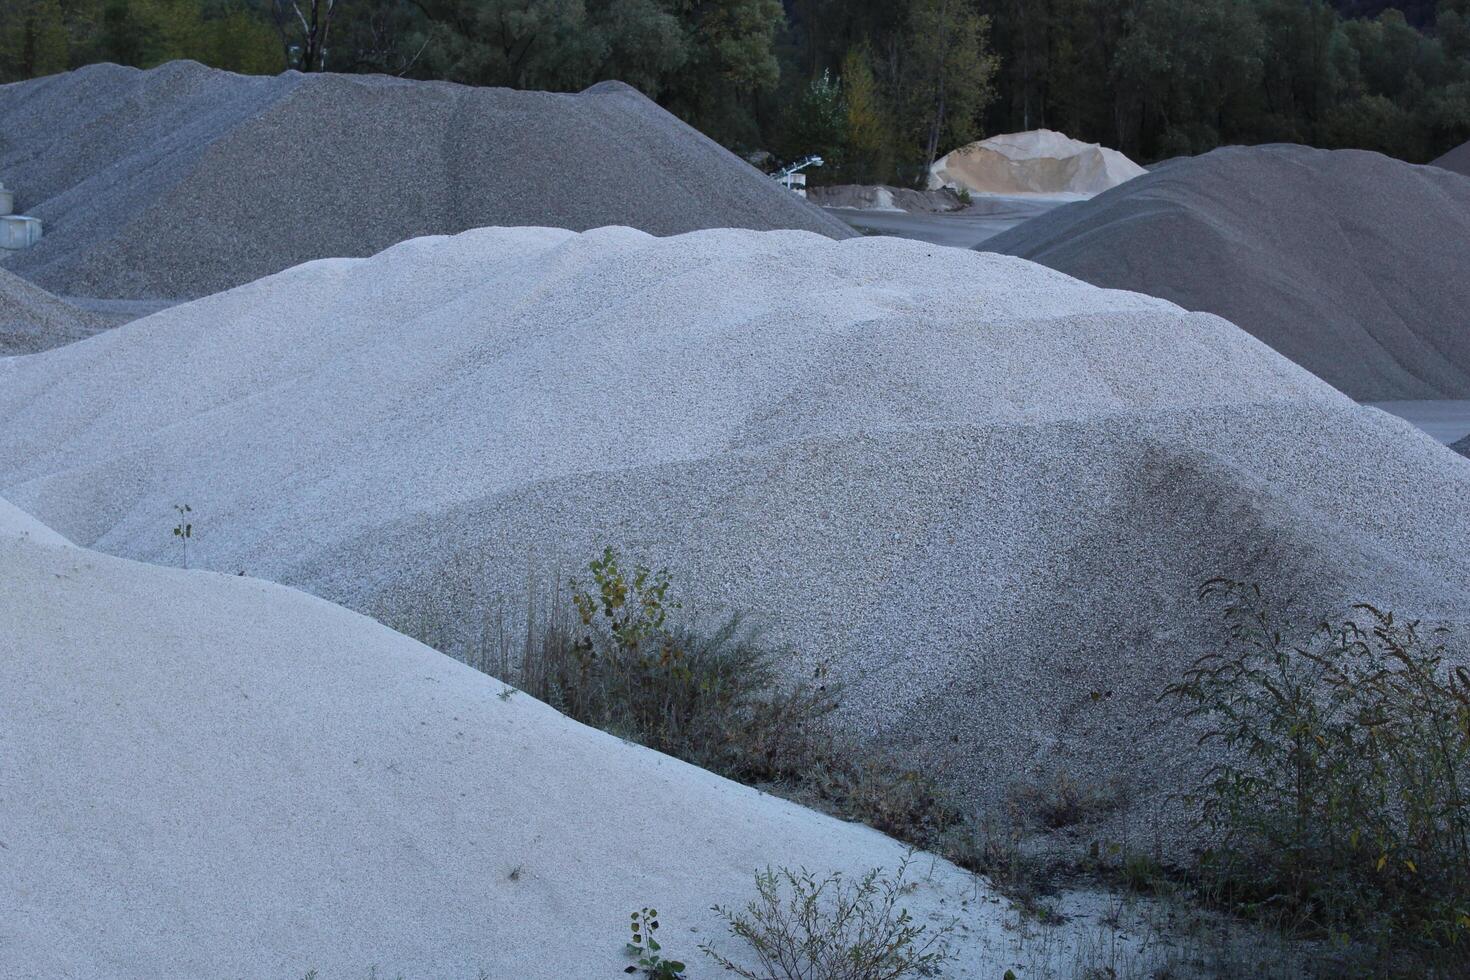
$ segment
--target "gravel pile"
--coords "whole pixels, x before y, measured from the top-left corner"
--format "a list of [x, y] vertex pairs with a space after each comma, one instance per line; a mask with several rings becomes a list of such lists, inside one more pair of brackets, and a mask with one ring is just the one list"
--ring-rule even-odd
[[958, 187], [980, 194], [1035, 194], [1086, 197], [1107, 190], [1144, 173], [1144, 169], [1117, 150], [1072, 139], [1061, 133], [1044, 129], [996, 136], [964, 145], [931, 164], [928, 180], [929, 188]]
[[1414, 166], [1375, 153], [1278, 146], [1224, 148], [1199, 157], [1180, 160], [1092, 200], [1063, 207], [985, 242], [982, 248], [1032, 259], [1100, 286], [1140, 291], [1225, 317], [1360, 401], [1470, 397], [1470, 246], [1470, 180], [1434, 167]]
[[0, 357], [28, 354], [69, 343], [91, 335], [111, 325], [107, 318], [85, 311], [0, 268]]
[[269, 78], [239, 76], [177, 61], [146, 72], [104, 64], [57, 76], [0, 87], [0, 170], [45, 223], [47, 235], [38, 245], [7, 260], [9, 268], [58, 293], [141, 299], [203, 296], [318, 257], [368, 255], [406, 238], [494, 225], [538, 225], [584, 229], [618, 223], [663, 236], [706, 227], [801, 228], [840, 238], [853, 234], [843, 224], [797, 197], [625, 85], [605, 82], [576, 95], [473, 88], [376, 76], [286, 74]]
[[1229, 574], [1302, 599], [1308, 619], [1357, 599], [1428, 620], [1461, 623], [1470, 613], [1470, 466], [1400, 420], [1355, 403], [1225, 321], [1140, 294], [1104, 291], [1017, 259], [880, 237], [835, 242], [810, 233], [715, 230], [662, 239], [615, 227], [584, 234], [548, 229], [489, 229], [404, 243], [371, 259], [323, 261], [139, 320], [82, 344], [0, 364], [0, 493], [83, 545], [149, 562], [177, 563], [174, 504], [193, 506], [192, 563], [281, 581], [404, 625], [436, 620], [471, 634], [502, 616], [514, 636], [527, 591], [576, 572], [607, 543], [672, 571], [688, 615], [752, 612], [802, 675], [824, 662], [848, 687], [843, 723], [950, 773], [976, 800], [997, 804], [1020, 783], [1080, 779], [1104, 797], [1102, 834], [1153, 825], [1158, 805], [1202, 764], [1191, 732], [1165, 720], [1159, 690], [1218, 637], [1216, 617], [1193, 598], [1203, 579]]
[[1431, 165], [1456, 172], [1463, 175], [1470, 176], [1470, 141], [1452, 150], [1431, 162]]
[[1450, 445], [1450, 448], [1463, 456], [1470, 457], [1470, 435]]
[[885, 185], [834, 185], [808, 188], [808, 200], [823, 207], [895, 211], [925, 214], [961, 211], [967, 206], [956, 191], [948, 188], [922, 191]]
[[[753, 874], [769, 865], [860, 875], [874, 867], [896, 870], [906, 848], [866, 827], [830, 818], [584, 727], [494, 680], [353, 613], [294, 591], [252, 579], [146, 566], [75, 548], [0, 500], [0, 666], [6, 761], [0, 769], [0, 825], [5, 826], [0, 955], [7, 977], [269, 977], [566, 978], [622, 975], [630, 911], [656, 904], [662, 945], [702, 977], [716, 969], [696, 948], [708, 942], [749, 966], [749, 948], [727, 934], [711, 905], [741, 907], [754, 896]], [[944, 976], [982, 980], [1020, 962], [1008, 907], [985, 883], [930, 855], [918, 855], [904, 902], [918, 924], [937, 929], [964, 914]], [[1098, 901], [1048, 938], [1053, 970], [1076, 959], [1106, 907]], [[1124, 945], [1137, 956], [1140, 938], [1125, 932]]]

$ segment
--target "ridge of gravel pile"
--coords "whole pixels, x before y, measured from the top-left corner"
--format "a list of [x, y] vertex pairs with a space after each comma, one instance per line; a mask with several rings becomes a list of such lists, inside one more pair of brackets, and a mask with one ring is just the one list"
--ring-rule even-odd
[[79, 543], [135, 559], [177, 563], [174, 504], [193, 506], [192, 564], [285, 582], [407, 627], [438, 621], [450, 646], [499, 621], [516, 636], [528, 585], [543, 596], [608, 545], [671, 571], [688, 615], [753, 614], [799, 676], [825, 664], [846, 689], [842, 723], [939, 771], [979, 802], [1000, 805], [1021, 784], [1079, 780], [1098, 793], [1100, 834], [1163, 825], [1158, 807], [1202, 765], [1194, 739], [1157, 700], [1162, 687], [1219, 639], [1217, 616], [1194, 601], [1203, 580], [1228, 574], [1301, 599], [1309, 622], [1360, 599], [1423, 620], [1460, 624], [1470, 610], [1470, 466], [1400, 420], [1355, 403], [1222, 319], [1139, 294], [1101, 290], [1019, 259], [879, 237], [836, 242], [809, 233], [712, 230], [666, 239], [615, 227], [582, 234], [550, 229], [489, 229], [404, 243], [369, 260], [322, 260], [35, 357], [0, 362], [0, 493]]
[[108, 318], [87, 312], [0, 268], [0, 357], [30, 354], [82, 339], [111, 325]]
[[1455, 172], [1470, 177], [1470, 142], [1466, 142], [1432, 161], [1430, 165]]
[[[617, 976], [625, 966], [630, 911], [656, 906], [665, 953], [708, 975], [699, 944], [708, 943], [749, 967], [749, 948], [728, 934], [710, 906], [741, 907], [754, 896], [753, 874], [771, 865], [858, 877], [875, 866], [895, 874], [908, 849], [872, 829], [828, 817], [575, 723], [541, 703], [363, 617], [288, 588], [249, 578], [144, 565], [80, 549], [0, 499], [0, 670], [6, 761], [0, 769], [0, 819], [4, 832], [0, 959], [8, 977], [273, 977], [389, 975], [425, 978]], [[904, 907], [931, 933], [962, 917], [944, 975], [982, 980], [1019, 963], [1019, 941], [1005, 926], [1010, 907], [987, 883], [931, 855], [919, 854], [908, 869]], [[1075, 921], [1050, 935], [1055, 969], [1079, 955], [1107, 905], [1078, 900]], [[1138, 952], [1141, 938], [1125, 930], [1122, 943]]]
[[1275, 145], [1225, 148], [1176, 162], [1088, 201], [1062, 207], [984, 242], [983, 249], [1031, 259], [1100, 286], [1135, 290], [1223, 316], [1356, 399], [1368, 401], [1470, 397], [1470, 331], [1466, 330], [1470, 293], [1470, 181], [1437, 168], [1412, 165], [1372, 152]]
[[369, 255], [406, 238], [491, 225], [546, 225], [577, 229], [626, 224], [663, 236], [706, 227], [800, 228], [843, 239], [852, 232], [624, 84], [604, 82], [578, 94], [513, 91], [378, 76], [286, 73], [276, 77], [243, 77], [190, 62], [174, 62], [146, 71], [103, 64], [48, 78], [0, 86], [0, 171], [47, 227], [40, 243], [5, 260], [10, 269], [60, 294], [132, 299], [204, 296], [319, 257]]

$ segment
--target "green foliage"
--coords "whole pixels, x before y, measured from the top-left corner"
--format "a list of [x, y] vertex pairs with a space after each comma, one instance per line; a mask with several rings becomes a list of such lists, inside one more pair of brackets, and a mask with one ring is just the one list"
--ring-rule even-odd
[[1258, 587], [1216, 580], [1203, 593], [1221, 603], [1230, 634], [1226, 647], [1201, 659], [1168, 693], [1206, 726], [1202, 743], [1223, 749], [1223, 758], [1195, 794], [1204, 828], [1216, 843], [1205, 856], [1204, 868], [1232, 904], [1249, 909], [1284, 910], [1318, 930], [1373, 946], [1385, 956], [1406, 946], [1459, 958], [1470, 936], [1470, 671], [1446, 663], [1445, 649], [1419, 628], [1367, 605], [1355, 607], [1355, 619], [1292, 639], [1290, 626], [1271, 613]]
[[853, 883], [837, 872], [820, 879], [805, 870], [767, 869], [755, 876], [757, 897], [742, 910], [714, 907], [733, 935], [749, 944], [761, 966], [760, 973], [748, 970], [706, 944], [699, 948], [725, 969], [749, 980], [888, 980], [935, 975], [950, 957], [944, 943], [954, 924], [936, 932], [916, 923], [900, 902], [912, 887], [905, 884], [907, 859], [891, 879], [875, 868]]
[[905, 48], [906, 74], [904, 80], [914, 122], [919, 128], [916, 136], [922, 142], [923, 154], [920, 162], [927, 168], [941, 153], [940, 146], [951, 147], [969, 142], [979, 130], [981, 112], [994, 98], [993, 80], [999, 63], [989, 50], [990, 19], [979, 15], [971, 0], [909, 0], [909, 25]]
[[630, 928], [630, 939], [626, 948], [629, 953], [638, 957], [636, 965], [627, 967], [625, 973], [635, 973], [641, 970], [645, 976], [659, 980], [679, 980], [686, 968], [683, 962], [662, 958], [661, 953], [662, 947], [653, 934], [660, 928], [657, 909], [645, 907], [631, 915]]

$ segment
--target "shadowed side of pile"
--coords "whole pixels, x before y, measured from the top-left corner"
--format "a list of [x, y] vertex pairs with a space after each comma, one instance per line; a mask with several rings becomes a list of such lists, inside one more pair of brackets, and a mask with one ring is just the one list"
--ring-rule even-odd
[[1100, 286], [1135, 290], [1223, 316], [1356, 399], [1373, 401], [1470, 396], [1470, 336], [1464, 328], [1470, 290], [1470, 179], [1433, 167], [1416, 166], [1364, 151], [1326, 151], [1297, 146], [1227, 147], [1198, 157], [1182, 159], [1087, 201], [1059, 208], [985, 242], [983, 249], [1028, 258]]
[[0, 268], [0, 357], [29, 354], [79, 340], [106, 328], [109, 324], [107, 319], [85, 311]]

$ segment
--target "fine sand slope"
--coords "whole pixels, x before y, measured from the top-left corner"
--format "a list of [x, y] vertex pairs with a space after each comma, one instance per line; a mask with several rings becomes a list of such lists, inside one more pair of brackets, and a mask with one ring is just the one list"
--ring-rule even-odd
[[1470, 141], [1451, 150], [1435, 160], [1431, 161], [1431, 165], [1456, 172], [1470, 177]]
[[0, 493], [80, 543], [129, 557], [176, 564], [173, 505], [193, 506], [193, 563], [282, 581], [406, 625], [431, 623], [446, 641], [501, 617], [515, 636], [528, 582], [574, 573], [606, 543], [671, 570], [688, 614], [746, 610], [765, 623], [770, 642], [791, 645], [793, 673], [826, 663], [847, 686], [845, 721], [894, 748], [916, 750], [987, 801], [1063, 771], [1119, 801], [1114, 817], [1146, 810], [1199, 762], [1191, 736], [1163, 723], [1158, 691], [1213, 639], [1193, 594], [1210, 575], [1236, 575], [1302, 598], [1310, 617], [1357, 598], [1426, 619], [1458, 621], [1470, 610], [1470, 466], [1396, 418], [1359, 406], [1223, 320], [1138, 294], [1103, 291], [1022, 260], [876, 237], [838, 243], [809, 233], [718, 230], [659, 240], [631, 230], [490, 229], [405, 243], [369, 260], [323, 260], [36, 357], [0, 362]]
[[1101, 286], [1136, 290], [1224, 316], [1359, 401], [1470, 397], [1470, 247], [1470, 180], [1437, 168], [1410, 165], [1372, 152], [1319, 150], [1279, 144], [1263, 147], [1231, 147], [1175, 162], [1088, 202], [1065, 206], [983, 243], [983, 249], [1026, 257]]
[[0, 268], [0, 357], [34, 353], [87, 337], [110, 325], [106, 318], [87, 312]]
[[[0, 500], [0, 746], [0, 973], [9, 978], [301, 977], [314, 968], [323, 977], [407, 976], [413, 980], [620, 976], [630, 911], [650, 904], [660, 909], [665, 949], [709, 975], [715, 966], [696, 951], [702, 941], [745, 959], [709, 906], [742, 904], [753, 895], [752, 874], [768, 864], [852, 873], [901, 864], [905, 848], [870, 829], [828, 818], [574, 723], [522, 693], [503, 698], [504, 685], [341, 607], [259, 580], [142, 565], [76, 548]], [[950, 976], [992, 978], [1017, 961], [1001, 922], [1006, 908], [984, 884], [941, 860], [920, 854], [908, 872], [917, 887], [904, 901], [919, 922], [937, 928], [958, 918]], [[1061, 936], [1060, 965], [1074, 955], [1081, 924]]]
[[0, 175], [27, 196], [29, 210], [46, 222], [47, 235], [38, 245], [7, 260], [9, 267], [54, 291], [75, 295], [146, 299], [203, 296], [320, 256], [365, 256], [406, 238], [491, 225], [543, 225], [581, 229], [621, 223], [663, 236], [706, 227], [799, 228], [847, 238], [849, 230], [623, 84], [605, 82], [577, 95], [473, 88], [376, 76], [285, 74], [270, 78], [240, 76], [177, 61], [146, 72], [107, 64], [0, 88]]

